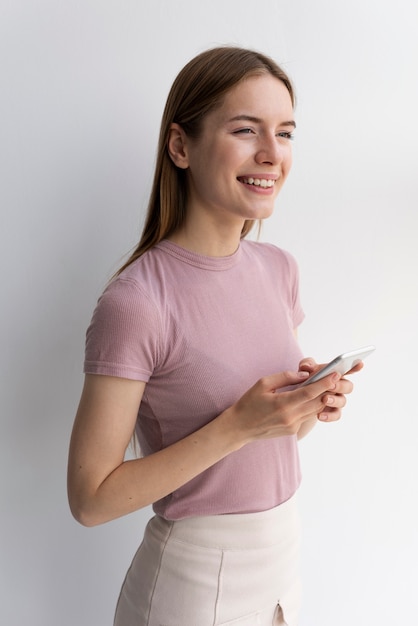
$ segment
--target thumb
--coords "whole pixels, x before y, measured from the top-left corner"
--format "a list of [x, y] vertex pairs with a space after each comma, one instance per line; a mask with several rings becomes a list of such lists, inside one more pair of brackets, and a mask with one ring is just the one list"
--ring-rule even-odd
[[264, 378], [262, 382], [266, 389], [266, 391], [285, 391], [287, 387], [292, 388], [293, 386], [302, 382], [308, 378], [310, 374], [306, 371], [288, 371], [283, 371]]

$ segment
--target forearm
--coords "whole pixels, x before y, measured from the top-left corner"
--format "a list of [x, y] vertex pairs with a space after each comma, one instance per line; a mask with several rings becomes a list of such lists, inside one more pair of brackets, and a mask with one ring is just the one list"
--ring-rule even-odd
[[[98, 525], [140, 509], [166, 496], [192, 479], [241, 446], [243, 442], [237, 443], [237, 434], [230, 425], [227, 415], [223, 414], [199, 430], [167, 448], [143, 458], [123, 462], [110, 473], [93, 492], [79, 490], [71, 505], [74, 516], [82, 524], [88, 526]], [[83, 485], [83, 480], [80, 475], [79, 485]]]

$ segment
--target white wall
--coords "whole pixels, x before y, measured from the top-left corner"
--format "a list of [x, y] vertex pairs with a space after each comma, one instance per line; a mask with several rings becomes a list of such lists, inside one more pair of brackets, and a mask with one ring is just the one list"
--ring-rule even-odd
[[206, 4], [190, 0], [87, 0], [67, 3], [54, 0], [3, 0], [0, 7], [0, 102], [2, 305], [2, 361], [1, 494], [0, 621], [8, 626], [110, 626], [120, 585], [150, 513], [149, 509], [96, 529], [84, 529], [71, 519], [66, 502], [65, 479], [68, 441], [81, 386], [84, 332], [103, 284], [138, 237], [142, 212], [149, 187], [159, 120], [167, 91], [177, 71], [197, 52], [219, 43], [235, 43], [261, 49], [283, 63], [295, 81], [298, 94], [298, 126], [294, 170], [278, 204], [277, 214], [266, 223], [262, 237], [291, 250], [299, 260], [306, 320], [299, 333], [304, 351], [322, 361], [341, 351], [374, 342], [378, 348], [361, 374], [341, 423], [319, 426], [301, 446], [304, 475], [301, 499], [305, 530], [304, 572], [305, 601], [301, 626], [384, 626], [413, 623], [417, 613], [414, 601], [418, 559], [416, 497], [418, 415], [415, 400], [418, 296], [417, 291], [417, 161], [418, 127], [416, 8], [413, 0], [290, 1], [213, 0]]

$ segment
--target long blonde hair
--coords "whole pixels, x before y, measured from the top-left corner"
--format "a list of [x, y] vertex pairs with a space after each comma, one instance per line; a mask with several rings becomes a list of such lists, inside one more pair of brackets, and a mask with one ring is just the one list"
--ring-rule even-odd
[[[284, 83], [289, 92], [293, 106], [295, 106], [295, 95], [290, 79], [280, 66], [267, 56], [256, 51], [235, 47], [225, 46], [207, 50], [194, 58], [180, 71], [171, 88], [162, 117], [154, 176], [145, 223], [140, 241], [131, 255], [118, 272], [119, 273], [157, 243], [171, 234], [184, 223], [187, 200], [187, 188], [185, 171], [175, 166], [168, 153], [167, 145], [171, 123], [178, 123], [189, 137], [195, 138], [199, 136], [205, 116], [221, 104], [226, 93], [238, 83], [249, 76], [269, 73]], [[241, 233], [241, 238], [245, 237], [253, 227], [254, 220], [246, 220]]]

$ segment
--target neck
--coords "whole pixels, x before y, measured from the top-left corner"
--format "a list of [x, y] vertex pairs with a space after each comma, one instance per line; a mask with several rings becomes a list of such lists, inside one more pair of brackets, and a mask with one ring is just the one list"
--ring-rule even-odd
[[229, 256], [235, 253], [240, 244], [241, 234], [243, 223], [236, 224], [235, 228], [230, 227], [223, 229], [216, 225], [205, 224], [205, 227], [198, 228], [194, 227], [187, 221], [184, 225], [167, 238], [172, 242], [192, 252], [206, 256], [219, 257]]

